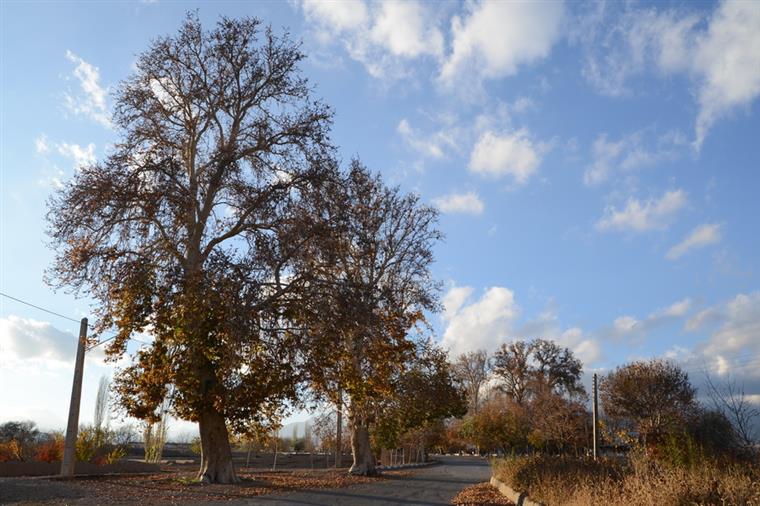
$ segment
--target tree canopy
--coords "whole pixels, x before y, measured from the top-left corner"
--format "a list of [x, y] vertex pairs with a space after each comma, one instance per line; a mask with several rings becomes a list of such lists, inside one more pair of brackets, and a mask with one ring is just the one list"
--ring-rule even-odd
[[617, 368], [601, 379], [600, 395], [605, 414], [614, 421], [626, 423], [636, 431], [644, 443], [655, 442], [677, 424], [683, 426], [696, 410], [695, 391], [690, 382], [687, 373], [676, 364], [666, 360], [635, 361]]
[[333, 152], [327, 137], [333, 113], [313, 97], [309, 85], [297, 68], [305, 54], [286, 34], [278, 36], [256, 18], [221, 19], [213, 29], [204, 30], [196, 15], [189, 14], [176, 35], [157, 38], [136, 60], [134, 73], [117, 87], [114, 120], [120, 140], [102, 162], [83, 167], [49, 203], [50, 237], [58, 255], [49, 276], [54, 284], [85, 290], [98, 301], [99, 330], [115, 327], [117, 335], [107, 350], [113, 360], [122, 356], [132, 333], [148, 331], [155, 340], [135, 354], [132, 364], [116, 377], [116, 389], [128, 414], [145, 419], [154, 418], [170, 384], [176, 386], [173, 408], [178, 417], [199, 422], [203, 453], [200, 477], [211, 482], [235, 482], [226, 427], [243, 428], [296, 395], [297, 334], [280, 329], [289, 305], [310, 274], [296, 269], [304, 244], [318, 239], [319, 229], [298, 205], [304, 195], [317, 189], [333, 165], [325, 162]]
[[581, 382], [582, 364], [568, 348], [563, 348], [551, 341], [539, 338], [529, 342], [519, 340], [503, 344], [493, 357], [493, 372], [501, 383], [500, 387], [515, 402], [521, 405], [546, 391], [573, 398], [585, 398], [586, 392]]
[[399, 188], [388, 187], [357, 160], [353, 160], [343, 179], [333, 181], [321, 194], [314, 194], [311, 215], [322, 217], [329, 229], [319, 247], [306, 256], [304, 270], [319, 273], [311, 286], [309, 300], [299, 307], [299, 320], [305, 328], [310, 354], [307, 368], [310, 384], [317, 394], [340, 404], [343, 394], [347, 399], [349, 420], [353, 428], [352, 445], [355, 460], [351, 471], [360, 474], [374, 473], [369, 431], [375, 421], [378, 404], [394, 394], [394, 382], [416, 350], [414, 335], [424, 322], [424, 311], [437, 309], [438, 286], [433, 280], [429, 268], [433, 259], [432, 246], [442, 237], [436, 227], [437, 211], [420, 203], [418, 195], [402, 193]]

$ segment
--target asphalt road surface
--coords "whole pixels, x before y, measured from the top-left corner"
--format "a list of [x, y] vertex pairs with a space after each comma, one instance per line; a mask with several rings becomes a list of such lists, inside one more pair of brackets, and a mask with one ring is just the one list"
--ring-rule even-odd
[[430, 506], [449, 505], [453, 497], [462, 489], [472, 484], [488, 481], [490, 477], [490, 468], [487, 461], [477, 457], [437, 456], [439, 464], [412, 470], [407, 476], [339, 489], [306, 490], [276, 495], [253, 498], [233, 504], [284, 506], [289, 505], [322, 506], [340, 506], [423, 505]]

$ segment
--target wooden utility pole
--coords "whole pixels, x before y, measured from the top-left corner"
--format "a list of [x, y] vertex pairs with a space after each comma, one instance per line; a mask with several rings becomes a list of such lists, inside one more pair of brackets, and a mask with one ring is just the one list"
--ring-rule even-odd
[[597, 375], [598, 374], [594, 373], [593, 378], [593, 408], [592, 412], [593, 422], [593, 456], [594, 460], [597, 460], [598, 454], [598, 382]]
[[64, 452], [61, 470], [61, 476], [66, 477], [74, 477], [76, 454], [76, 445], [78, 430], [78, 424], [82, 385], [85, 348], [87, 340], [88, 321], [86, 317], [81, 319], [74, 374], [68, 420], [64, 448]]

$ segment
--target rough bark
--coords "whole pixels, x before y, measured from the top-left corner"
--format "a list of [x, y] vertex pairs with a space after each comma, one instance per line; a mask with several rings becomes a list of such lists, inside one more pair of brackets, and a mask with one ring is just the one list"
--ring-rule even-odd
[[234, 469], [226, 424], [221, 414], [212, 410], [208, 410], [202, 413], [199, 418], [199, 425], [201, 440], [201, 466], [197, 478], [204, 483], [231, 484], [239, 481]]
[[351, 441], [353, 457], [353, 463], [348, 472], [353, 475], [370, 476], [379, 474], [375, 464], [374, 456], [370, 445], [369, 428], [365, 425], [354, 422], [352, 428], [352, 434]]
[[337, 417], [336, 440], [336, 446], [335, 467], [337, 468], [341, 467], [342, 461], [342, 434], [343, 430], [342, 425], [342, 402], [339, 400], [337, 404]]

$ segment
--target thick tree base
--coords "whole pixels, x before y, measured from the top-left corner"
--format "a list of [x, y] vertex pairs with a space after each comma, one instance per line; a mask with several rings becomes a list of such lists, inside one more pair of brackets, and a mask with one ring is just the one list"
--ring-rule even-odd
[[382, 473], [375, 467], [359, 466], [353, 465], [349, 470], [349, 474], [355, 476], [378, 476]]
[[212, 410], [202, 413], [199, 422], [201, 441], [201, 465], [197, 478], [201, 483], [210, 484], [234, 484], [240, 482], [234, 470], [226, 425], [222, 416]]
[[240, 478], [235, 473], [231, 466], [227, 469], [222, 469], [213, 471], [209, 470], [200, 470], [197, 479], [198, 481], [204, 484], [236, 484], [241, 482]]
[[360, 476], [375, 476], [379, 474], [379, 470], [376, 468], [374, 456], [371, 449], [368, 427], [354, 424], [352, 432], [352, 444], [353, 462], [348, 474]]

